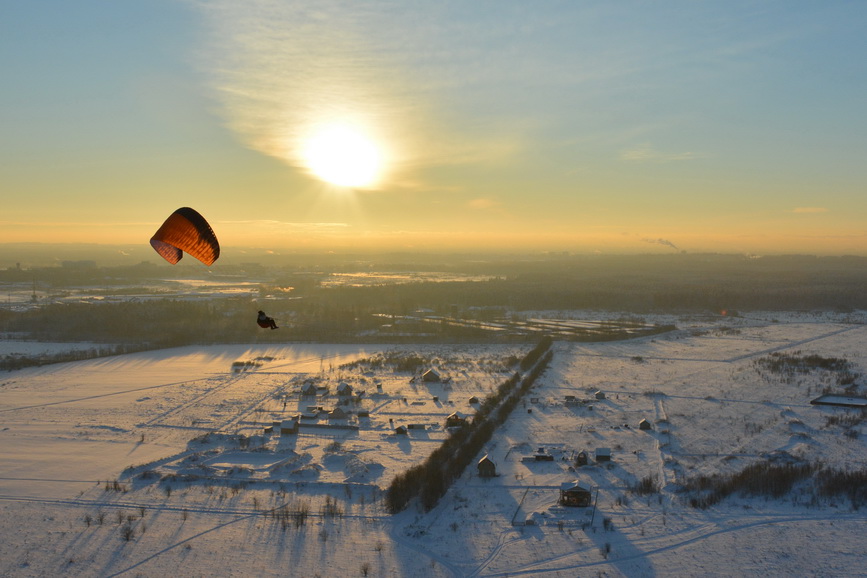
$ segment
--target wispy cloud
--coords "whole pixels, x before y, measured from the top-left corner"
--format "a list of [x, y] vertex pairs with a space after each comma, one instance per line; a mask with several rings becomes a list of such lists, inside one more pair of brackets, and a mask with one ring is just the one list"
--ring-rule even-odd
[[273, 220], [223, 220], [217, 222], [222, 225], [241, 225], [245, 227], [250, 227], [273, 230], [274, 229], [280, 229], [298, 231], [321, 231], [345, 229], [350, 226], [346, 223], [334, 222], [288, 222]]
[[491, 209], [499, 206], [499, 202], [493, 199], [489, 198], [478, 198], [470, 201], [467, 204], [469, 208], [481, 210]]
[[821, 207], [797, 207], [792, 210], [793, 213], [803, 214], [816, 213], [824, 213], [829, 211], [829, 209]]
[[[419, 47], [429, 46], [438, 49], [449, 44], [441, 37], [443, 26], [426, 24], [424, 13], [407, 18], [387, 2], [345, 3], [325, 0], [318, 2], [256, 0], [242, 3], [226, 0], [198, 4], [204, 14], [209, 41], [197, 59], [208, 77], [226, 123], [249, 148], [280, 159], [294, 167], [307, 171], [304, 146], [322, 125], [334, 123], [350, 126], [378, 144], [386, 161], [389, 185], [397, 186], [414, 180], [406, 175], [416, 168], [434, 165], [466, 163], [500, 157], [517, 149], [501, 134], [470, 128], [436, 108], [438, 92], [452, 88], [442, 79], [454, 79], [454, 75], [426, 73], [427, 67], [437, 68], [444, 65]], [[430, 61], [415, 62], [410, 54], [421, 52]], [[451, 133], [460, 129], [461, 138], [455, 139]], [[415, 8], [437, 13], [420, 5]]]
[[620, 156], [621, 160], [632, 162], [665, 162], [688, 161], [700, 158], [700, 155], [692, 152], [678, 152], [680, 153], [665, 152], [655, 149], [649, 144], [645, 144], [635, 148], [629, 149], [622, 152]]

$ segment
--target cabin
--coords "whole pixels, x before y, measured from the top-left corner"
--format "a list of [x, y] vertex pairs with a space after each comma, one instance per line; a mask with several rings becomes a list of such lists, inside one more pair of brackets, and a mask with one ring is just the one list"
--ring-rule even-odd
[[351, 396], [353, 393], [353, 389], [348, 383], [344, 382], [340, 382], [337, 387], [337, 396]]
[[477, 404], [479, 403], [479, 399], [477, 396], [473, 396], [469, 398], [469, 402], [468, 403], [472, 405], [473, 404]]
[[440, 375], [435, 369], [431, 368], [426, 371], [422, 374], [422, 381], [429, 383], [438, 383], [442, 381], [442, 379]]
[[639, 423], [639, 429], [642, 430], [651, 430], [652, 428], [651, 424], [650, 423], [647, 419], [642, 419]]
[[595, 399], [600, 400], [604, 400], [605, 398], [605, 393], [600, 390], [599, 390], [595, 392]]
[[611, 452], [610, 448], [596, 448], [595, 452], [595, 456], [596, 462], [611, 462]]
[[573, 507], [587, 507], [591, 505], [592, 501], [592, 492], [590, 486], [579, 481], [561, 483], [559, 503], [564, 506]]
[[581, 451], [576, 455], [575, 466], [584, 466], [588, 465], [588, 455], [586, 451]]
[[454, 412], [446, 418], [446, 427], [462, 427], [468, 424], [468, 420], [467, 416], [459, 412]]
[[317, 396], [317, 389], [315, 385], [311, 382], [307, 382], [302, 385], [301, 390], [301, 396]]
[[408, 431], [406, 426], [400, 425], [394, 429], [394, 433], [398, 435], [407, 435]]
[[496, 467], [494, 462], [486, 455], [477, 463], [479, 477], [486, 478], [496, 477]]
[[426, 430], [426, 426], [427, 425], [423, 424], [413, 423], [415, 424], [408, 424], [407, 428], [413, 430], [419, 430], [424, 431]]

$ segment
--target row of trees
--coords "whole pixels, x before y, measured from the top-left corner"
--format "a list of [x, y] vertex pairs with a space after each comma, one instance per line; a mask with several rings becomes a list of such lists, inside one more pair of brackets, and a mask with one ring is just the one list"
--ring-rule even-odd
[[547, 367], [553, 354], [550, 350], [552, 339], [546, 338], [523, 359], [536, 359], [531, 370], [523, 378], [517, 373], [500, 385], [496, 392], [486, 398], [471, 423], [456, 429], [425, 461], [396, 476], [387, 491], [386, 504], [390, 513], [397, 513], [405, 509], [414, 498], [418, 498], [426, 512], [433, 508], [454, 480], [458, 478], [491, 438], [496, 428], [504, 422], [523, 396]]

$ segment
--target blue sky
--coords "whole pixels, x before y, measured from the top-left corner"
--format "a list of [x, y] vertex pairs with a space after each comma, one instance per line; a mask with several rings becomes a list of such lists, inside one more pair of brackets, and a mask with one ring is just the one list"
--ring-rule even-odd
[[179, 206], [193, 206], [208, 218], [224, 245], [252, 246], [282, 251], [333, 250], [565, 250], [579, 252], [707, 251], [761, 253], [867, 254], [867, 116], [862, 109], [867, 79], [867, 5], [860, 2], [229, 2], [5, 2], [0, 26], [0, 66], [5, 84], [0, 96], [0, 181], [5, 193], [0, 242], [52, 241], [144, 244], [163, 218]]

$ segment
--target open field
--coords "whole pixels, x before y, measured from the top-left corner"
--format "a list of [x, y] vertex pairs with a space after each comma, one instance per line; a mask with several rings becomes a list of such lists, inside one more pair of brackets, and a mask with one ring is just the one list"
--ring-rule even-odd
[[[844, 496], [818, 497], [804, 481], [779, 498], [734, 494], [707, 508], [693, 508], [684, 487], [699, 476], [734, 474], [755, 463], [818, 463], [863, 471], [867, 456], [861, 410], [809, 404], [824, 392], [864, 396], [867, 355], [867, 315], [857, 312], [845, 315], [756, 313], [735, 317], [675, 317], [652, 321], [677, 324], [678, 329], [666, 334], [608, 343], [555, 342], [550, 366], [482, 451], [494, 462], [497, 476], [485, 479], [471, 466], [430, 513], [413, 506], [394, 516], [385, 511], [383, 493], [395, 475], [424, 460], [448, 434], [444, 421], [455, 412], [473, 414], [472, 396], [482, 399], [518, 369], [515, 363], [529, 348], [518, 346], [367, 345], [195, 346], [0, 373], [0, 574], [9, 575], [152, 576], [180, 571], [187, 575], [554, 576], [765, 575], [865, 576], [863, 542], [867, 516]], [[561, 485], [576, 480], [591, 488], [594, 507], [574, 508], [557, 504]], [[846, 359], [845, 370], [806, 366], [780, 371], [770, 360]], [[265, 432], [266, 428], [300, 415], [298, 433]], [[424, 382], [419, 375], [433, 366], [444, 381]], [[597, 448], [610, 449], [611, 462], [597, 462]], [[641, 480], [653, 480], [652, 492], [636, 492]], [[587, 466], [575, 465], [581, 451], [588, 453]], [[394, 432], [398, 425], [413, 425], [405, 435]], [[351, 386], [352, 393], [338, 396], [340, 384]], [[306, 383], [316, 390], [302, 396]]]

